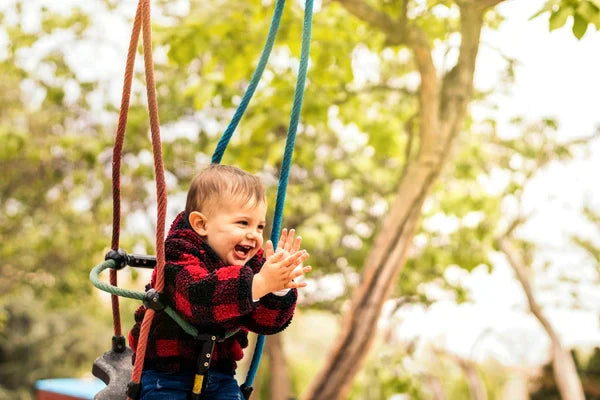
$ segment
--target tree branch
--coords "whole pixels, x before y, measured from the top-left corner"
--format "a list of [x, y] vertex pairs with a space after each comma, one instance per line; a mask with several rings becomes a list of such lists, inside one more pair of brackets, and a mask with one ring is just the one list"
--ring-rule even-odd
[[345, 103], [348, 101], [354, 96], [367, 93], [386, 92], [392, 92], [399, 93], [406, 96], [414, 96], [415, 92], [403, 87], [399, 87], [395, 86], [385, 83], [378, 84], [366, 86], [356, 90], [348, 89], [344, 87], [339, 90], [342, 94], [339, 98], [333, 99], [331, 103], [335, 105], [340, 105]]
[[335, 0], [339, 3], [351, 14], [375, 28], [383, 32], [388, 36], [395, 36], [402, 32], [400, 32], [398, 23], [391, 18], [385, 13], [375, 9], [362, 0]]
[[478, 5], [481, 0], [457, 1], [460, 8], [461, 32], [461, 41], [458, 60], [456, 64], [443, 78], [442, 91], [440, 102], [440, 117], [448, 131], [443, 133], [444, 138], [447, 142], [452, 140], [451, 136], [462, 129], [463, 118], [456, 118], [465, 115], [467, 106], [472, 97], [475, 65], [479, 47], [481, 31], [483, 24], [483, 16], [484, 10]]
[[531, 311], [541, 324], [546, 332], [550, 337], [553, 342], [558, 339], [558, 337], [550, 323], [543, 313], [541, 308], [535, 299], [531, 285], [527, 276], [527, 271], [523, 261], [507, 236], [503, 236], [498, 239], [498, 244], [501, 251], [505, 254], [510, 265], [515, 272], [516, 276], [524, 291]]
[[581, 381], [578, 375], [574, 361], [569, 351], [563, 347], [558, 334], [550, 322], [545, 316], [540, 306], [535, 299], [526, 271], [526, 266], [521, 256], [518, 251], [513, 245], [509, 237], [503, 236], [498, 239], [498, 244], [501, 250], [506, 256], [509, 263], [513, 269], [526, 295], [531, 312], [538, 320], [548, 335], [551, 341], [552, 360], [554, 376], [562, 399], [567, 400], [585, 400], [585, 397]]
[[389, 15], [374, 8], [362, 0], [334, 0], [341, 4], [350, 14], [385, 34], [386, 38], [386, 45], [392, 46], [405, 44], [411, 47], [418, 46], [426, 46], [429, 51], [429, 46], [426, 35], [416, 26], [408, 24], [407, 11], [408, 0], [404, 0], [402, 5], [401, 14], [398, 19], [392, 19]]
[[[432, 146], [443, 144], [437, 138], [439, 131], [438, 127], [440, 103], [439, 79], [432, 57], [432, 50], [425, 32], [416, 26], [408, 24], [406, 16], [407, 8], [406, 4], [403, 5], [402, 14], [399, 20], [392, 19], [388, 15], [373, 8], [362, 0], [337, 0], [347, 11], [361, 20], [381, 31], [386, 35], [386, 45], [393, 45], [405, 44], [413, 51], [418, 70], [421, 78], [421, 83], [419, 92], [421, 133], [423, 152], [428, 153]], [[438, 154], [441, 152], [435, 150], [429, 154]], [[472, 87], [472, 82], [467, 86]]]
[[494, 7], [500, 3], [505, 1], [507, 0], [463, 0], [461, 1], [457, 0], [457, 4], [461, 5], [468, 5], [476, 8], [480, 10], [486, 10]]

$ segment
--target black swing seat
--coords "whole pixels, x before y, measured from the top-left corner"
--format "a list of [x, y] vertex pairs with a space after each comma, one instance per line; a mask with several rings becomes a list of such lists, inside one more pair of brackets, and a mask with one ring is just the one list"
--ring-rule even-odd
[[123, 351], [119, 352], [112, 350], [106, 352], [95, 360], [92, 369], [92, 374], [104, 382], [108, 386], [94, 396], [94, 400], [127, 400], [127, 386], [132, 375], [132, 351], [129, 347], [125, 347]]

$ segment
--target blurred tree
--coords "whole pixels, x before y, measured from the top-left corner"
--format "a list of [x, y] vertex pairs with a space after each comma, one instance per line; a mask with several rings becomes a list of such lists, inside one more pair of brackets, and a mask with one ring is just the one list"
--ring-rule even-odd
[[[36, 379], [78, 374], [91, 369], [91, 362], [100, 353], [99, 349], [110, 345], [110, 333], [105, 323], [108, 314], [88, 282], [89, 269], [101, 259], [110, 242], [110, 173], [112, 134], [103, 123], [100, 112], [93, 105], [96, 96], [103, 96], [105, 90], [94, 81], [81, 79], [68, 61], [68, 50], [87, 38], [91, 17], [78, 8], [67, 14], [57, 14], [30, 2], [14, 1], [0, 8], [0, 35], [7, 39], [2, 46], [0, 61], [0, 140], [3, 144], [0, 150], [0, 237], [0, 317], [0, 392], [12, 399], [30, 398]], [[145, 243], [147, 239], [139, 235], [127, 239], [126, 244]], [[135, 193], [130, 185], [125, 185], [125, 193]]]
[[[569, 351], [562, 343], [556, 329], [547, 317], [533, 289], [530, 274], [530, 264], [534, 257], [535, 243], [515, 239], [515, 232], [528, 218], [517, 211], [514, 216], [505, 216], [504, 221], [507, 226], [504, 232], [497, 232], [496, 246], [506, 257], [524, 291], [531, 312], [543, 327], [551, 342], [550, 351], [556, 384], [563, 399], [569, 399], [580, 400], [585, 398], [583, 387], [577, 371], [575, 363]], [[508, 186], [518, 188], [512, 195], [520, 209], [523, 194], [527, 184], [535, 175], [539, 171], [552, 162], [568, 160], [575, 154], [578, 148], [588, 146], [590, 142], [598, 137], [597, 133], [589, 137], [566, 141], [559, 141], [550, 134], [544, 134], [533, 141], [528, 141], [515, 150], [524, 158], [517, 174], [509, 173], [510, 180]], [[556, 127], [556, 123], [548, 119], [544, 124], [553, 131]]]
[[[590, 356], [585, 356], [574, 351], [571, 354], [575, 362], [578, 372], [581, 377], [583, 387], [585, 394], [587, 400], [596, 400], [600, 399], [600, 348], [595, 348]], [[531, 394], [531, 400], [558, 400], [563, 398], [557, 386], [554, 377], [553, 366], [551, 362], [544, 366], [541, 374], [534, 383], [535, 389]]]
[[[549, 118], [529, 124], [522, 117], [516, 117], [507, 129], [520, 132], [513, 138], [497, 131], [496, 121], [489, 120], [474, 124], [470, 129], [471, 135], [458, 138], [462, 150], [441, 177], [442, 184], [437, 185], [429, 198], [424, 217], [407, 264], [405, 277], [418, 276], [412, 269], [418, 270], [439, 286], [454, 290], [455, 301], [469, 301], [468, 294], [455, 279], [443, 280], [448, 265], [468, 270], [481, 265], [492, 267], [490, 256], [497, 251], [505, 252], [526, 292], [533, 313], [547, 331], [553, 343], [551, 352], [556, 360], [557, 381], [561, 382], [563, 393], [573, 396], [578, 391], [568, 385], [577, 385], [577, 376], [555, 330], [547, 319], [533, 292], [527, 268], [533, 259], [537, 244], [521, 239], [517, 240], [512, 237], [517, 226], [528, 221], [518, 206], [530, 181], [549, 164], [569, 161], [592, 141], [598, 138], [598, 134], [566, 141], [557, 136], [557, 122]], [[424, 302], [430, 302], [422, 284], [412, 296]], [[471, 394], [482, 392], [473, 385], [474, 379], [470, 379]], [[440, 228], [442, 220], [447, 227]]]

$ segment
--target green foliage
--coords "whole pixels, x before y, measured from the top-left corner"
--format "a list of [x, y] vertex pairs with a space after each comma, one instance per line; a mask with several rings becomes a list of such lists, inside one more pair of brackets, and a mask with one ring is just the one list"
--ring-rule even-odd
[[[511, 128], [519, 131], [520, 135], [513, 138], [503, 138], [494, 121], [485, 121], [474, 126], [471, 135], [460, 137], [459, 150], [454, 161], [442, 175], [427, 203], [423, 215], [423, 223], [415, 239], [414, 250], [407, 263], [403, 277], [399, 283], [399, 294], [414, 299], [422, 300], [418, 287], [419, 283], [442, 277], [447, 266], [455, 265], [469, 271], [480, 265], [492, 266], [488, 256], [496, 249], [495, 240], [501, 233], [498, 228], [514, 217], [503, 212], [503, 204], [508, 201], [519, 201], [529, 180], [533, 178], [540, 169], [552, 162], [570, 160], [578, 147], [586, 145], [587, 141], [564, 142], [557, 135], [558, 124], [552, 119], [543, 117], [540, 121], [529, 122], [520, 117], [514, 117]], [[455, 291], [457, 301], [466, 300], [463, 289], [446, 282], [445, 286]], [[532, 243], [521, 242], [522, 251], [529, 257], [534, 247]], [[579, 243], [583, 244], [585, 240], [578, 238]]]
[[[571, 240], [578, 246], [585, 251], [587, 255], [591, 257], [595, 264], [598, 271], [600, 271], [600, 247], [595, 241], [585, 237], [576, 234], [572, 236]], [[583, 213], [586, 218], [596, 229], [600, 229], [600, 215], [590, 207], [584, 207]]]
[[3, 322], [0, 326], [0, 398], [27, 400], [32, 398], [31, 392], [37, 380], [55, 377], [64, 377], [90, 371], [90, 354], [100, 355], [105, 349], [100, 341], [94, 339], [99, 337], [110, 338], [110, 330], [91, 315], [87, 315], [80, 309], [63, 309], [49, 308], [41, 299], [35, 298], [33, 290], [25, 290], [22, 294], [3, 301], [0, 305], [0, 314]]
[[548, 0], [543, 7], [534, 17], [536, 17], [542, 14], [549, 13], [549, 28], [551, 31], [557, 29], [562, 28], [571, 16], [573, 22], [572, 31], [577, 39], [581, 39], [585, 34], [590, 24], [596, 27], [596, 29], [600, 29], [600, 2], [597, 0]]
[[388, 399], [397, 394], [402, 394], [407, 395], [411, 399], [425, 399], [426, 397], [420, 381], [419, 376], [412, 371], [406, 369], [403, 362], [407, 356], [398, 352], [385, 353], [377, 352], [375, 357], [367, 362], [367, 364], [361, 372], [353, 386], [349, 399]]

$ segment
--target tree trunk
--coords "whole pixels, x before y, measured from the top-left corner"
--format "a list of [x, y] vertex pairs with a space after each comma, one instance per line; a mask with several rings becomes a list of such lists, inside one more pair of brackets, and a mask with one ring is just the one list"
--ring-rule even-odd
[[373, 342], [374, 333], [384, 302], [388, 299], [396, 284], [396, 280], [403, 266], [414, 235], [417, 228], [422, 206], [432, 186], [439, 174], [447, 158], [456, 136], [463, 126], [468, 104], [472, 97], [474, 67], [485, 9], [481, 4], [492, 5], [502, 0], [470, 1], [461, 1], [461, 39], [460, 53], [456, 66], [440, 81], [434, 65], [428, 39], [418, 27], [407, 23], [406, 16], [396, 20], [360, 0], [337, 0], [352, 14], [384, 32], [389, 44], [405, 44], [411, 49], [421, 78], [419, 120], [420, 147], [415, 160], [407, 160], [405, 172], [397, 190], [397, 195], [375, 240], [374, 246], [366, 260], [361, 282], [354, 292], [350, 309], [344, 316], [341, 330], [321, 370], [301, 398], [308, 400], [329, 400], [346, 398], [356, 374], [361, 368]]
[[585, 400], [585, 397], [581, 381], [577, 372], [575, 364], [570, 352], [562, 346], [558, 335], [549, 321], [545, 316], [536, 300], [532, 290], [524, 263], [517, 251], [507, 237], [504, 237], [499, 240], [499, 246], [506, 256], [517, 277], [524, 291], [528, 301], [531, 312], [539, 321], [551, 340], [552, 364], [556, 384], [563, 400]]
[[265, 347], [267, 355], [269, 359], [270, 373], [270, 399], [275, 400], [289, 400], [291, 396], [291, 385], [288, 365], [285, 356], [281, 334], [276, 335], [271, 335], [267, 336]]

